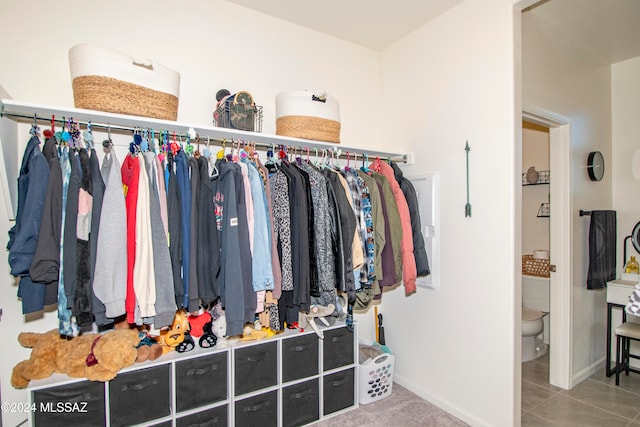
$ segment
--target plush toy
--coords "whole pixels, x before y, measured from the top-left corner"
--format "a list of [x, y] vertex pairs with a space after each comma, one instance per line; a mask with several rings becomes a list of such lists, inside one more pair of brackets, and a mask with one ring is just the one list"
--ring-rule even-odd
[[[185, 335], [189, 329], [188, 313], [183, 309], [179, 309], [176, 313], [173, 322], [169, 328], [170, 329], [161, 330], [159, 336], [154, 339], [162, 346], [162, 353], [165, 354], [174, 350], [185, 341]], [[186, 346], [181, 346], [182, 348]]]
[[58, 330], [53, 330], [46, 333], [20, 333], [17, 340], [25, 347], [32, 348], [30, 359], [19, 362], [13, 369], [11, 380], [12, 385], [16, 388], [26, 388], [31, 379], [40, 379], [47, 378], [55, 372], [66, 374], [71, 377], [84, 377], [93, 381], [107, 381], [113, 379], [121, 369], [131, 365], [135, 362], [137, 355], [136, 347], [139, 343], [138, 333], [134, 330], [116, 330], [101, 334], [90, 333], [69, 339], [61, 337]]
[[[189, 335], [193, 337], [199, 338], [199, 345], [203, 348], [207, 348], [215, 346], [217, 342], [217, 338], [212, 329], [213, 320], [211, 315], [208, 311], [204, 311], [202, 314], [196, 315], [190, 315], [188, 319], [190, 328]], [[185, 349], [182, 351], [188, 351], [193, 348]]]
[[138, 332], [139, 344], [136, 346], [137, 350], [137, 355], [136, 362], [138, 363], [143, 362], [147, 360], [155, 360], [163, 354], [163, 350], [162, 346], [151, 337], [148, 332], [143, 330]]

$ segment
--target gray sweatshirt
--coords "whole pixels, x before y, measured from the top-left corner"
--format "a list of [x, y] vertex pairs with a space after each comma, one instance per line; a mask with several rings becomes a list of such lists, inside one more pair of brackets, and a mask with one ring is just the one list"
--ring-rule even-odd
[[93, 285], [95, 295], [105, 305], [107, 317], [113, 318], [125, 313], [125, 303], [127, 280], [127, 229], [125, 201], [122, 182], [120, 165], [113, 151], [105, 155], [101, 169], [102, 175], [105, 185], [96, 252], [96, 261]]

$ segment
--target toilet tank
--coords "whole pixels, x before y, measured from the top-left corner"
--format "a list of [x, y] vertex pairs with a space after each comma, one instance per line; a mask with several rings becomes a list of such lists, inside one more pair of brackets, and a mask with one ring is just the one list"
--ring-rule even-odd
[[546, 312], [550, 312], [549, 295], [549, 289], [550, 279], [542, 277], [522, 275], [522, 303], [524, 306]]

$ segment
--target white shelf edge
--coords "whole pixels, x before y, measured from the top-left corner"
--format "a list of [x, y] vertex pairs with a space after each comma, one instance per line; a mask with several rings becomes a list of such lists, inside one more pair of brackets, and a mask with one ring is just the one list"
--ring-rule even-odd
[[364, 148], [348, 147], [333, 143], [268, 134], [244, 131], [232, 129], [151, 118], [66, 107], [49, 106], [22, 102], [8, 99], [2, 99], [1, 114], [10, 118], [14, 115], [24, 116], [23, 121], [27, 121], [35, 115], [40, 119], [47, 120], [54, 114], [58, 118], [62, 116], [84, 121], [91, 121], [93, 125], [102, 126], [146, 127], [177, 132], [182, 134], [193, 128], [200, 137], [207, 137], [254, 142], [277, 146], [283, 145], [322, 150], [362, 153], [383, 158], [390, 158], [403, 162], [407, 161], [407, 154], [400, 153], [370, 150]]

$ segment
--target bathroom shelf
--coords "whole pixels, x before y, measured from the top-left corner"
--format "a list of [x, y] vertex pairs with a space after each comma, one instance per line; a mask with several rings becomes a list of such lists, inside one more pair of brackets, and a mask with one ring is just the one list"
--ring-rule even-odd
[[528, 182], [526, 177], [527, 173], [522, 173], [522, 186], [544, 185], [546, 185], [550, 184], [550, 173], [549, 169], [544, 171], [537, 171], [539, 172], [539, 176], [538, 181], [532, 184]]

